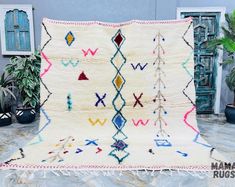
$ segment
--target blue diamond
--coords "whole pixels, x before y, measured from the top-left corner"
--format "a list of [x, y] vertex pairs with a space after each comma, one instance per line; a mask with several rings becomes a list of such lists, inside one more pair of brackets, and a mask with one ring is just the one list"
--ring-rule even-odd
[[111, 147], [113, 147], [117, 149], [118, 150], [124, 150], [128, 145], [124, 142], [122, 140], [118, 140], [118, 141], [114, 143]]
[[112, 121], [118, 130], [121, 130], [124, 126], [126, 122], [126, 119], [119, 113], [117, 113], [114, 117]]

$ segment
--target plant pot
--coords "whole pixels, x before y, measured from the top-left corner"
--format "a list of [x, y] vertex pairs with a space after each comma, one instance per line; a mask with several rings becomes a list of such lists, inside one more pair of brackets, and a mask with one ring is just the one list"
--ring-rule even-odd
[[16, 111], [16, 118], [19, 123], [23, 124], [27, 124], [31, 123], [35, 120], [36, 114], [35, 109], [31, 108], [17, 108]]
[[228, 123], [235, 124], [235, 106], [234, 106], [230, 104], [229, 104], [227, 105], [226, 106], [225, 111], [225, 115]]
[[12, 114], [9, 112], [3, 112], [5, 113], [0, 113], [0, 127], [7, 126], [11, 124], [12, 124]]

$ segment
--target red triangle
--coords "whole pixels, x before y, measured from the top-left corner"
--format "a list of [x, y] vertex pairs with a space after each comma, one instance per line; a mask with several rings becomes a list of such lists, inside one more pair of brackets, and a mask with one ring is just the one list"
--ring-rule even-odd
[[79, 76], [78, 79], [79, 80], [89, 80], [83, 71]]

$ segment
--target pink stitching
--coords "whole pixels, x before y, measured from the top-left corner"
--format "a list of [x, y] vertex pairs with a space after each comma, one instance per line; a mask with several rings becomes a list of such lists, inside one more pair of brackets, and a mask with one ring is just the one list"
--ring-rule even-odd
[[145, 166], [141, 165], [135, 166], [125, 166], [119, 165], [115, 166], [101, 165], [85, 165], [75, 166], [67, 165], [69, 166], [63, 165], [56, 165], [58, 166], [52, 165], [47, 165], [49, 166], [41, 165], [37, 165], [31, 164], [27, 165], [11, 164], [5, 164], [1, 163], [0, 166], [0, 168], [11, 168], [9, 169], [15, 168], [20, 169], [18, 168], [31, 169], [67, 169], [65, 170], [72, 169], [70, 170], [77, 169], [123, 169], [127, 170], [134, 169], [143, 169], [143, 168], [152, 170], [169, 169], [180, 169], [185, 170], [183, 169], [190, 170], [196, 169], [205, 170], [210, 170], [210, 166], [209, 165], [191, 166], [193, 165], [187, 166], [174, 166], [168, 167], [163, 165], [157, 166]]
[[52, 65], [52, 64], [44, 53], [41, 51], [41, 56], [45, 59], [48, 64], [49, 64], [47, 68], [45, 69], [44, 70], [40, 75], [41, 78], [48, 72]]
[[146, 121], [144, 121], [141, 119], [140, 119], [136, 122], [133, 118], [132, 121], [133, 123], [136, 127], [140, 124], [144, 126], [146, 126], [148, 124], [149, 120], [148, 118]]
[[188, 115], [197, 107], [193, 106], [193, 108], [186, 112], [184, 116], [184, 120], [185, 124], [191, 128], [193, 130], [198, 133], [200, 132], [187, 122]]
[[84, 55], [85, 58], [89, 53], [90, 52], [93, 57], [96, 53], [98, 49], [97, 47], [93, 52], [90, 48], [89, 48], [86, 52], [83, 48], [82, 51]]
[[188, 18], [177, 20], [150, 20], [146, 21], [140, 20], [133, 20], [125, 22], [119, 23], [110, 23], [106, 22], [92, 21], [68, 21], [54, 20], [46, 18], [43, 18], [43, 22], [47, 22], [57, 24], [62, 24], [83, 25], [93, 25], [95, 24], [103, 26], [114, 27], [119, 27], [129, 25], [134, 23], [141, 24], [160, 24], [177, 23], [187, 22], [190, 21], [190, 22], [192, 21], [192, 17], [188, 17]]

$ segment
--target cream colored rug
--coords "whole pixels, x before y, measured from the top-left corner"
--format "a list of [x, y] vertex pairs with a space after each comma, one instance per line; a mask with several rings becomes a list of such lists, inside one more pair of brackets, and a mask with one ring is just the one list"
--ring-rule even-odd
[[191, 18], [187, 19], [167, 21], [131, 21], [117, 24], [97, 22], [69, 22], [44, 19], [42, 25], [42, 33], [41, 52], [42, 58], [41, 77], [42, 81], [41, 88], [41, 101], [42, 105], [39, 131], [34, 139], [9, 160], [2, 164], [0, 168], [71, 170], [88, 169], [117, 170], [148, 169], [152, 170], [169, 169], [192, 170], [209, 170], [211, 162], [215, 162], [214, 149], [200, 137], [200, 133], [197, 127], [195, 112], [195, 89], [193, 79], [194, 70], [193, 53], [193, 27]]

